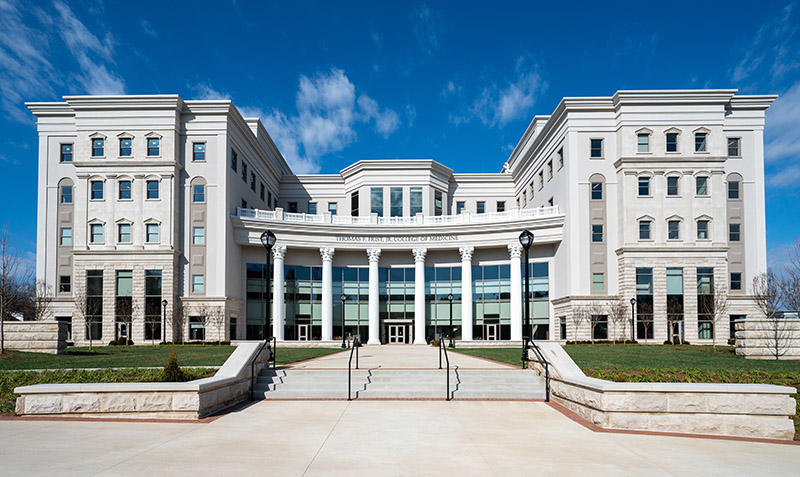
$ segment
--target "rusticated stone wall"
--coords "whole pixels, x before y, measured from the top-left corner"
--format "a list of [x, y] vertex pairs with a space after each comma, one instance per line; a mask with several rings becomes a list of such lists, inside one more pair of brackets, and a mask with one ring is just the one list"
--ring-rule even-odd
[[771, 359], [800, 360], [800, 319], [792, 318], [782, 318], [773, 320], [759, 319], [743, 319], [735, 322], [736, 336], [736, 354], [751, 359]]
[[4, 321], [4, 335], [5, 345], [7, 349], [31, 352], [55, 354], [62, 354], [66, 352], [67, 324], [55, 321]]

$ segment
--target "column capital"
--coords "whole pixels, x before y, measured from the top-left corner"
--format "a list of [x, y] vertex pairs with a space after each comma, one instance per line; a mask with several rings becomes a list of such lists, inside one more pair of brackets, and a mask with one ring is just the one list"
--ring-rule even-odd
[[508, 245], [508, 249], [510, 257], [511, 258], [520, 258], [522, 253], [523, 248], [521, 244], [517, 243], [513, 243]]
[[287, 249], [287, 246], [283, 245], [277, 245], [273, 246], [272, 251], [273, 259], [277, 259], [275, 260], [281, 259], [281, 261], [284, 257]]
[[333, 258], [335, 252], [335, 248], [331, 247], [322, 247], [324, 248], [320, 248], [320, 253], [323, 261], [331, 261]]
[[366, 251], [368, 258], [370, 262], [378, 262], [380, 257], [381, 252], [381, 248], [367, 248]]
[[470, 246], [464, 246], [466, 247], [461, 247], [459, 248], [459, 252], [461, 256], [462, 261], [471, 261], [473, 253], [474, 253], [474, 247]]
[[415, 262], [424, 262], [426, 257], [427, 249], [425, 248], [413, 248], [412, 251], [414, 258]]

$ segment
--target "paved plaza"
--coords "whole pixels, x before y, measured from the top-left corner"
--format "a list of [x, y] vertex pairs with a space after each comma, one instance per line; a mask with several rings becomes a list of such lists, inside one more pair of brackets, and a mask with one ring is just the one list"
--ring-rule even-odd
[[207, 423], [90, 422], [50, 421], [0, 421], [2, 474], [11, 475], [177, 475], [201, 470], [208, 475], [459, 475], [696, 475], [797, 475], [800, 458], [800, 446], [736, 441], [591, 432], [542, 402], [406, 401], [262, 401]]
[[[432, 346], [386, 345], [365, 345], [359, 349], [359, 364], [361, 369], [387, 368], [392, 369], [404, 368], [419, 369], [431, 369], [438, 368], [439, 362], [439, 349]], [[350, 358], [350, 350], [345, 351], [298, 363], [290, 366], [294, 369], [347, 369]], [[451, 351], [447, 353], [451, 366], [470, 369], [508, 369], [513, 367], [505, 364], [482, 359]], [[442, 359], [443, 367], [446, 362], [443, 354]], [[355, 368], [355, 355], [352, 362]], [[278, 355], [282, 351], [278, 346]]]

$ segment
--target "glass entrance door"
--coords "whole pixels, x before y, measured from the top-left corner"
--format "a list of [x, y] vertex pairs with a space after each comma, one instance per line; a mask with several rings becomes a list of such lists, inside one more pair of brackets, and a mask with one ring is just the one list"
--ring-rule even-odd
[[389, 338], [388, 340], [389, 344], [403, 344], [407, 343], [407, 325], [388, 325], [389, 331]]
[[499, 325], [497, 324], [487, 324], [486, 327], [486, 340], [497, 340], [498, 338], [498, 329]]
[[302, 325], [298, 325], [298, 340], [302, 341], [306, 341], [309, 340], [310, 331], [311, 325], [305, 324], [300, 324]]

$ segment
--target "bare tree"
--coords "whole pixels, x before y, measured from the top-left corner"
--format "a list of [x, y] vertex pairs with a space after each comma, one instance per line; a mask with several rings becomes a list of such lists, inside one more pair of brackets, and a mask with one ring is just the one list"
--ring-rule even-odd
[[707, 306], [707, 315], [711, 318], [712, 324], [712, 345], [715, 350], [716, 344], [716, 337], [718, 324], [722, 323], [728, 315], [729, 301], [727, 291], [724, 286], [718, 285], [711, 299], [706, 302]]
[[578, 333], [580, 328], [583, 323], [589, 322], [591, 315], [589, 311], [589, 307], [583, 306], [579, 306], [574, 308], [570, 318], [570, 323], [573, 325], [574, 333], [573, 337], [574, 341], [578, 341]]
[[[667, 334], [669, 342], [674, 344], [675, 330], [683, 320], [683, 307], [681, 300], [672, 297], [668, 297], [667, 302], [667, 320], [668, 332]], [[682, 334], [678, 334], [678, 339], [683, 342]], [[675, 310], [680, 310], [680, 313], [676, 313]]]
[[644, 338], [644, 343], [647, 344], [648, 336], [653, 324], [653, 305], [652, 301], [640, 301], [636, 303], [637, 309], [637, 323], [633, 323], [635, 327], [639, 322], [642, 326]]
[[590, 339], [593, 343], [595, 341], [596, 327], [605, 323], [608, 327], [608, 316], [604, 308], [600, 306], [596, 305], [590, 305], [586, 307], [586, 313], [587, 313], [590, 325]]
[[223, 333], [226, 320], [225, 309], [221, 306], [215, 306], [213, 307], [209, 307], [208, 312], [206, 316], [206, 322], [211, 324], [212, 326], [216, 328], [218, 337], [218, 342], [222, 342]]
[[[178, 300], [172, 312], [167, 319], [170, 325], [172, 332], [172, 341], [182, 343], [184, 339], [184, 326], [188, 319], [188, 309], [183, 305], [182, 301]], [[166, 329], [162, 332], [166, 333]]]
[[89, 349], [91, 350], [93, 346], [93, 340], [92, 331], [93, 325], [99, 321], [102, 322], [102, 308], [101, 301], [87, 295], [87, 290], [84, 288], [76, 289], [73, 295], [74, 299], [75, 314], [80, 320], [84, 322], [89, 342]]
[[41, 280], [36, 280], [32, 282], [30, 300], [31, 304], [31, 310], [34, 320], [41, 321], [49, 317], [51, 311], [53, 299], [53, 288], [47, 285], [45, 281]]
[[780, 280], [773, 273], [770, 269], [766, 273], [755, 277], [753, 281], [753, 301], [765, 317], [760, 328], [764, 342], [773, 357], [777, 360], [787, 352], [789, 347], [790, 335], [785, 319], [780, 315], [779, 311], [783, 300]]
[[124, 301], [118, 300], [115, 305], [116, 316], [125, 326], [126, 331], [125, 342], [126, 346], [131, 340], [133, 318], [138, 315], [141, 308], [139, 303], [131, 297], [124, 297], [131, 299]]
[[25, 295], [25, 289], [24, 284], [31, 271], [23, 268], [23, 259], [11, 245], [6, 225], [0, 231], [0, 354], [5, 353], [4, 330], [3, 323], [10, 313], [21, 308]]
[[789, 261], [784, 267], [783, 279], [779, 281], [784, 304], [786, 308], [796, 313], [798, 318], [800, 318], [800, 237], [795, 241], [795, 245], [789, 252]]
[[611, 303], [608, 307], [608, 315], [609, 319], [614, 325], [614, 331], [621, 341], [626, 340], [626, 329], [629, 316], [630, 316], [628, 306], [625, 301], [621, 296], [620, 298]]

